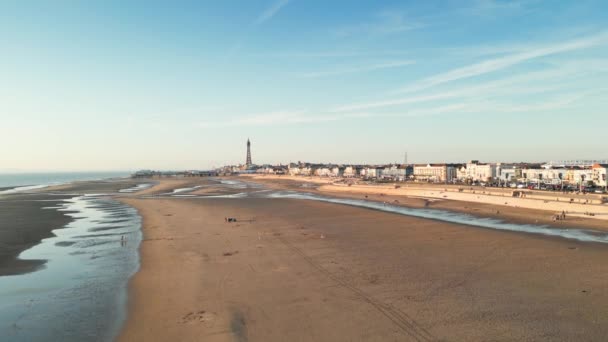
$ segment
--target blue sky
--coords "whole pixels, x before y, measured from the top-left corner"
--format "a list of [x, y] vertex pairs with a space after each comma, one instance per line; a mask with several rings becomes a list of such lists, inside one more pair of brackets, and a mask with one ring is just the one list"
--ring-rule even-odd
[[348, 163], [384, 163], [402, 161], [407, 150], [410, 162], [485, 160], [490, 161], [518, 161], [608, 157], [605, 131], [608, 124], [608, 1], [510, 1], [488, 0], [454, 1], [399, 1], [233, 0], [229, 1], [4, 1], [0, 3], [0, 114], [2, 124], [0, 170], [97, 170], [206, 168], [245, 161], [245, 140], [251, 137], [254, 162], [329, 161]]

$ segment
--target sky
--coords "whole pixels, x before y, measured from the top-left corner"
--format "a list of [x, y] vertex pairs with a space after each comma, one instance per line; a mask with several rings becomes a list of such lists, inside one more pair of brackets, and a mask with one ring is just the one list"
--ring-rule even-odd
[[311, 0], [134, 1], [11, 1], [0, 1], [0, 171], [64, 171], [161, 169], [203, 169], [245, 162], [247, 138], [251, 139], [253, 160], [256, 164], [297, 162], [376, 163], [403, 162], [406, 151], [409, 163], [481, 161], [494, 162], [608, 158], [606, 131], [608, 119], [608, 2], [603, 0], [558, 1], [524, 0], [393, 1]]

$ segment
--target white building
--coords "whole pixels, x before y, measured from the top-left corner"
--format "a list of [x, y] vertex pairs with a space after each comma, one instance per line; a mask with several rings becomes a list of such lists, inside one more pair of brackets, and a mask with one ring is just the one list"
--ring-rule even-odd
[[480, 164], [478, 160], [474, 160], [469, 162], [464, 166], [457, 170], [457, 178], [462, 181], [487, 182], [491, 181], [499, 177], [499, 174], [497, 174], [497, 164], [481, 163]]
[[608, 185], [607, 175], [608, 173], [608, 164], [594, 164], [592, 168], [593, 172], [593, 181], [596, 186], [603, 187], [607, 187]]
[[290, 164], [288, 171], [288, 173], [292, 176], [310, 176], [312, 172], [312, 169], [309, 167], [291, 166]]
[[594, 170], [591, 168], [573, 168], [567, 170], [566, 176], [565, 178], [568, 183], [576, 185], [583, 186], [587, 185], [589, 181], [593, 182], [594, 178]]
[[333, 177], [341, 177], [344, 173], [344, 169], [337, 166], [335, 168], [334, 166], [331, 170], [330, 176]]
[[369, 167], [361, 170], [361, 176], [365, 178], [380, 178], [382, 174], [383, 168]]
[[451, 165], [443, 164], [430, 164], [422, 165], [414, 165], [414, 177], [418, 180], [422, 181], [439, 182], [450, 182], [457, 178], [457, 171], [455, 167]]
[[268, 166], [263, 166], [265, 167], [261, 167], [256, 170], [256, 173], [263, 174], [276, 174], [276, 170], [272, 167]]
[[357, 171], [355, 167], [351, 166], [346, 166], [348, 167], [345, 167], [343, 172], [343, 176], [348, 178], [352, 178], [357, 176]]
[[383, 178], [396, 180], [403, 181], [406, 179], [407, 175], [407, 169], [405, 168], [400, 167], [397, 165], [391, 165], [393, 166], [388, 166], [383, 169], [381, 173], [381, 177]]
[[321, 177], [327, 177], [331, 176], [331, 171], [329, 168], [325, 167], [321, 167], [315, 170], [315, 175]]
[[519, 166], [507, 164], [497, 164], [497, 176], [498, 180], [502, 183], [517, 182], [522, 176], [522, 170]]

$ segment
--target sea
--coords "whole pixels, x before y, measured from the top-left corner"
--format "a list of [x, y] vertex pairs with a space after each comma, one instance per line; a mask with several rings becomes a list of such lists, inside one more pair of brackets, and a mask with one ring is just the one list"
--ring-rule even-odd
[[131, 174], [126, 171], [113, 171], [109, 172], [56, 172], [46, 173], [42, 172], [36, 173], [0, 173], [0, 189], [7, 190], [14, 188], [23, 188], [21, 190], [35, 189], [53, 185], [63, 184], [75, 181], [97, 180], [102, 179], [127, 177]]
[[[20, 259], [47, 260], [43, 268], [27, 274], [0, 276], [0, 341], [18, 342], [25, 341], [111, 341], [115, 339], [126, 317], [128, 279], [139, 269], [138, 249], [142, 238], [141, 229], [141, 218], [135, 209], [115, 200], [107, 194], [81, 194], [58, 202], [53, 200], [42, 210], [59, 210], [71, 217], [72, 221], [61, 228], [53, 230], [54, 236], [19, 254]], [[106, 179], [127, 176], [124, 172], [5, 174], [0, 175], [0, 187], [4, 189], [3, 201], [10, 197], [11, 191], [26, 192], [30, 189], [75, 181]]]

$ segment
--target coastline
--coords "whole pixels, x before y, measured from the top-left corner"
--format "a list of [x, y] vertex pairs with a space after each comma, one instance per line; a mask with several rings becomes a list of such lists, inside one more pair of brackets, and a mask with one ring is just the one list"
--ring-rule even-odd
[[[452, 191], [445, 198], [443, 193], [445, 188], [443, 185], [432, 185], [426, 186], [417, 184], [412, 194], [409, 188], [401, 188], [397, 189], [391, 184], [360, 187], [356, 186], [331, 186], [332, 180], [324, 178], [281, 176], [252, 176], [246, 176], [240, 179], [259, 183], [277, 190], [291, 190], [343, 198], [362, 199], [411, 208], [422, 208], [441, 209], [471, 215], [482, 218], [491, 218], [519, 224], [538, 224], [560, 229], [566, 226], [573, 226], [601, 231], [608, 231], [608, 226], [605, 221], [608, 217], [608, 204], [604, 205], [583, 206], [587, 211], [606, 212], [605, 214], [596, 216], [578, 215], [566, 209], [568, 219], [561, 221], [554, 221], [553, 216], [560, 212], [561, 208], [543, 207], [546, 203], [542, 202], [540, 206], [527, 207], [525, 202], [519, 202], [517, 197], [513, 199], [501, 197], [499, 202], [494, 201], [487, 203], [483, 201], [489, 197], [482, 194], [477, 194], [480, 198], [472, 202], [470, 197], [465, 198], [454, 196]], [[504, 205], [503, 201], [510, 202], [512, 205]], [[302, 184], [311, 184], [303, 188]], [[452, 185], [452, 189], [459, 189]]]
[[0, 232], [2, 248], [0, 248], [0, 276], [23, 274], [36, 271], [47, 262], [43, 260], [24, 260], [17, 258], [21, 253], [39, 244], [44, 239], [54, 236], [52, 231], [63, 227], [73, 220], [67, 213], [43, 208], [50, 207], [55, 207], [62, 204], [70, 196], [51, 196], [43, 194], [16, 194], [10, 196], [0, 197]]
[[[608, 295], [601, 285], [606, 280], [603, 262], [608, 250], [604, 244], [580, 242], [566, 239], [470, 227], [341, 205], [288, 199], [147, 197], [127, 196], [119, 199], [138, 209], [142, 219], [143, 239], [140, 248], [141, 267], [129, 283], [129, 315], [118, 340], [208, 340], [215, 341], [240, 340], [279, 341], [306, 335], [312, 340], [346, 340], [374, 336], [378, 339], [444, 338], [458, 336], [465, 340], [491, 336], [506, 339], [587, 339], [608, 333], [601, 327], [608, 319], [602, 307], [608, 300]], [[164, 193], [172, 187], [205, 183], [206, 181], [174, 180], [146, 190], [148, 194]], [[202, 188], [191, 193], [206, 194], [223, 193], [218, 189]], [[228, 225], [223, 218], [237, 216], [240, 222]], [[414, 198], [409, 205], [425, 205], [425, 199]], [[514, 217], [529, 209], [511, 208]], [[467, 202], [450, 201], [457, 207]], [[515, 303], [530, 307], [522, 311]], [[277, 186], [284, 189], [299, 185]], [[519, 218], [530, 222], [530, 216]]]
[[121, 189], [130, 188], [142, 182], [126, 179], [112, 179], [92, 181], [77, 181], [64, 184], [59, 188], [47, 188], [1, 195], [2, 206], [0, 212], [0, 275], [0, 322], [6, 323], [7, 337], [12, 341], [42, 341], [50, 339], [68, 341], [105, 341], [114, 340], [126, 318], [128, 281], [138, 268], [139, 258], [138, 248], [141, 234], [141, 222], [136, 210], [116, 201], [113, 197]]

